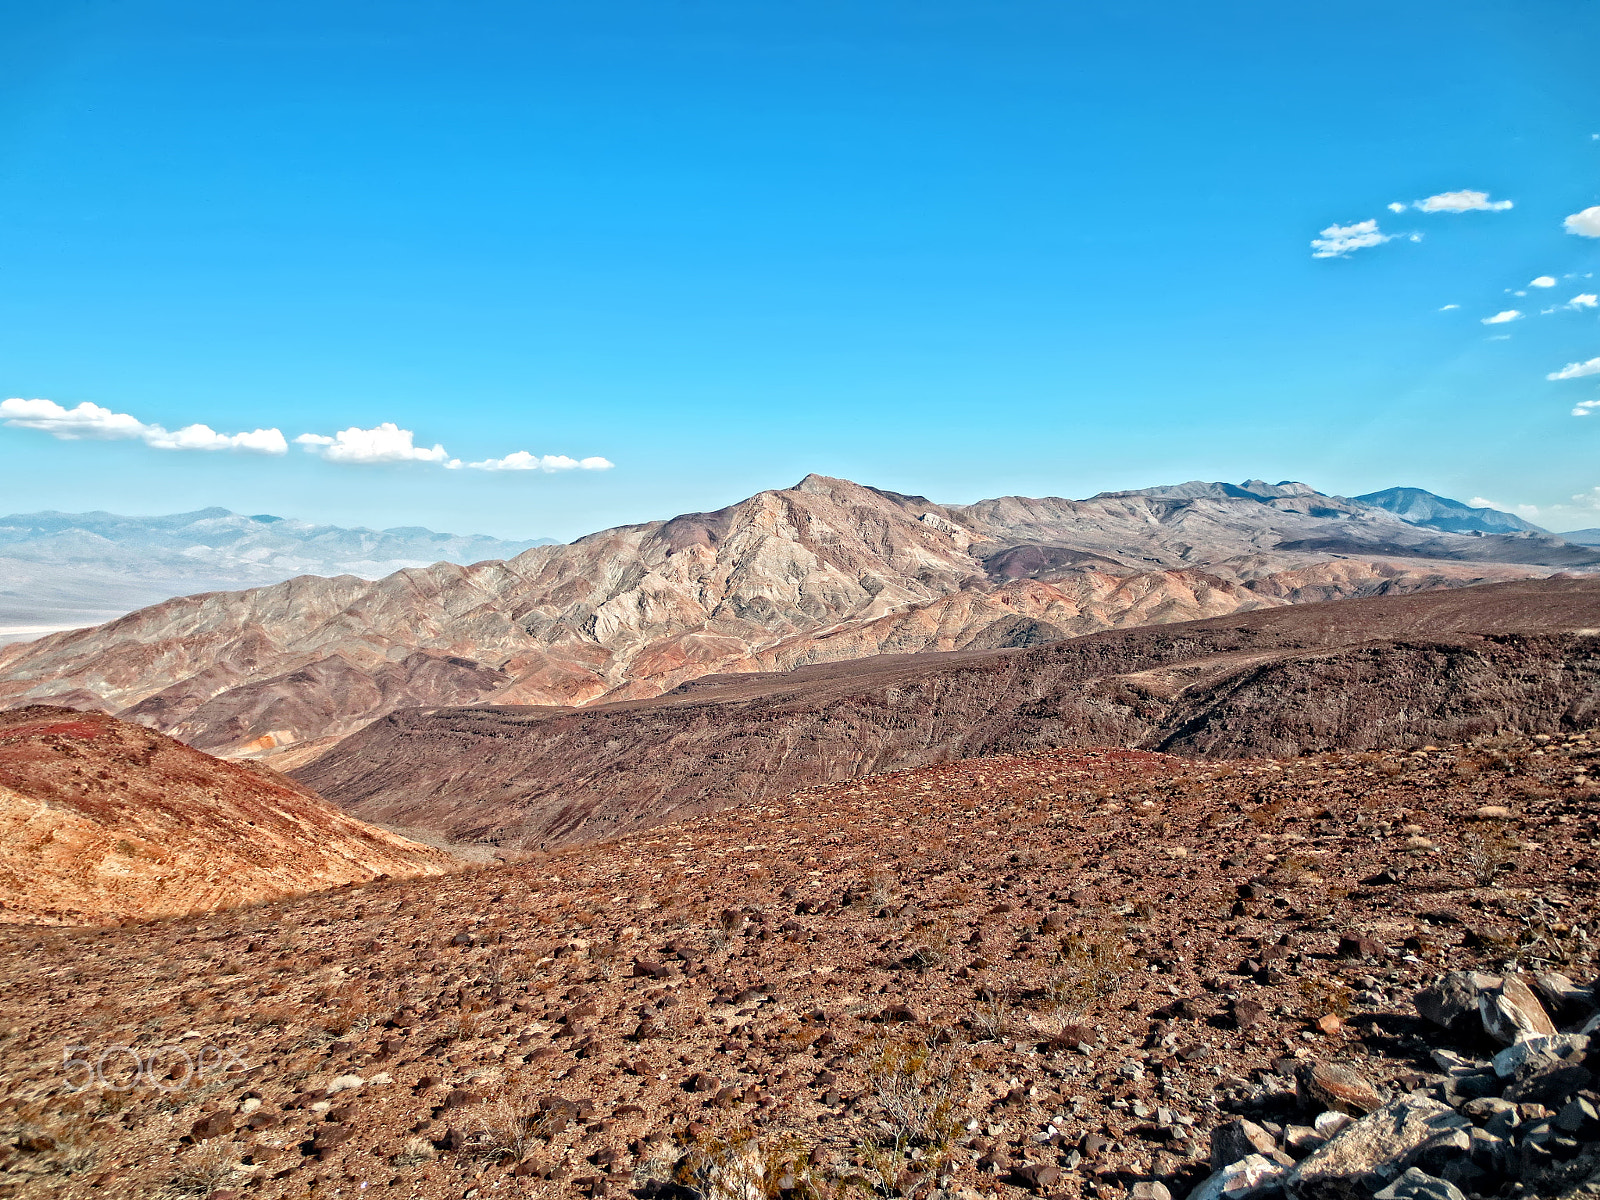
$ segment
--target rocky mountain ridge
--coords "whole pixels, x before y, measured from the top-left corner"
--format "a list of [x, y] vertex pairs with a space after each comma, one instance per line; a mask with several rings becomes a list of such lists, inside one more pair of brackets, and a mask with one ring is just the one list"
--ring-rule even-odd
[[794, 488], [761, 493], [726, 509], [604, 531], [566, 545], [535, 547], [508, 561], [402, 570], [379, 581], [301, 578], [264, 588], [175, 599], [102, 626], [0, 650], [0, 703], [48, 702], [113, 711], [220, 754], [281, 754], [291, 763], [398, 707], [468, 703], [568, 705], [651, 697], [704, 674], [767, 671], [878, 654], [1024, 646], [1110, 628], [1188, 619], [1344, 596], [1397, 593], [1600, 567], [1600, 553], [1540, 535], [1469, 536], [1418, 528], [1380, 510], [1294, 485], [1275, 494], [1107, 495], [1084, 501], [1008, 497], [955, 506], [810, 475]]
[[788, 673], [704, 676], [653, 700], [566, 708], [479, 706], [403, 710], [376, 721], [294, 772], [296, 778], [363, 819], [435, 829], [452, 838], [530, 848], [601, 839], [694, 814], [762, 801], [806, 787], [950, 761], [1048, 748], [1106, 746], [1223, 758], [1402, 749], [1511, 732], [1552, 734], [1600, 720], [1600, 580], [1559, 578], [1251, 611], [1200, 621], [1108, 631], [1020, 650], [891, 656], [806, 667]]

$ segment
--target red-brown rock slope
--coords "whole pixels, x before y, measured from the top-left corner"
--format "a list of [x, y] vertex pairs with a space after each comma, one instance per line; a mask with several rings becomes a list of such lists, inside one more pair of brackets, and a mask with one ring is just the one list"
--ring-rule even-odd
[[114, 923], [123, 919], [209, 911], [379, 878], [443, 873], [454, 863], [451, 856], [385, 832], [345, 815], [302, 786], [263, 766], [222, 762], [155, 732], [100, 714], [37, 706], [0, 714], [0, 922]]

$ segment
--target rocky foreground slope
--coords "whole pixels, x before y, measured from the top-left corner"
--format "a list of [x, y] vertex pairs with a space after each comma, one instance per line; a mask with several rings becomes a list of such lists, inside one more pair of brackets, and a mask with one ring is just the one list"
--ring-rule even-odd
[[481, 706], [402, 711], [378, 721], [294, 773], [301, 781], [364, 819], [438, 829], [454, 837], [533, 847], [600, 838], [693, 813], [877, 772], [1016, 750], [1107, 744], [1219, 757], [1298, 754], [1336, 749], [1397, 749], [1509, 731], [1556, 732], [1593, 722], [1600, 704], [1600, 580], [1561, 578], [1263, 610], [1197, 622], [1106, 632], [1032, 648], [985, 653], [880, 657], [769, 675], [717, 676], [698, 680], [654, 701], [563, 710]]
[[705, 674], [770, 671], [879, 654], [1025, 646], [1109, 628], [1185, 620], [1346, 596], [1405, 592], [1600, 567], [1600, 552], [1539, 534], [1473, 536], [1418, 527], [1376, 507], [1319, 494], [1304, 485], [1195, 485], [1098, 496], [1084, 501], [1010, 497], [957, 507], [814, 475], [792, 488], [761, 493], [726, 509], [604, 531], [567, 545], [536, 547], [507, 561], [400, 571], [377, 582], [303, 577], [269, 587], [171, 600], [99, 627], [0, 650], [0, 703], [45, 702], [111, 711], [217, 753], [275, 755], [290, 763], [400, 707], [471, 703], [571, 705], [652, 697]]
[[259, 765], [224, 763], [152, 731], [100, 714], [38, 706], [0, 713], [0, 921], [98, 923], [243, 905], [380, 877], [437, 874], [458, 864], [450, 856], [354, 820], [284, 776]]
[[683, 1186], [714, 1200], [1013, 1196], [1329, 1200], [1586, 1195], [1600, 1186], [1596, 1066], [1585, 1037], [1550, 1037], [1592, 1023], [1597, 901], [1596, 745], [1584, 734], [1385, 752], [1215, 764], [1131, 751], [1062, 751], [974, 760], [834, 785], [488, 871], [359, 887], [228, 913], [107, 930], [0, 929], [0, 1185], [21, 1196], [670, 1196]]

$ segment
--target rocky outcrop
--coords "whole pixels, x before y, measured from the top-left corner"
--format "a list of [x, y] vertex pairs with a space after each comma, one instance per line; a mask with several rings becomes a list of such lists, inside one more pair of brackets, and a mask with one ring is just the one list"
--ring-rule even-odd
[[99, 627], [0, 650], [0, 703], [51, 702], [116, 712], [220, 754], [264, 754], [346, 734], [399, 707], [464, 701], [567, 706], [655, 696], [705, 674], [773, 671], [870, 655], [1026, 646], [1109, 628], [1186, 620], [1302, 602], [1485, 582], [1600, 564], [1600, 554], [1552, 539], [1468, 537], [1418, 528], [1378, 510], [1295, 487], [1280, 494], [1114, 495], [1083, 501], [1010, 497], [955, 507], [812, 475], [790, 490], [765, 492], [723, 510], [605, 531], [564, 546], [540, 546], [507, 561], [403, 570], [378, 581], [303, 577], [270, 587], [173, 599]]
[[697, 680], [653, 701], [572, 709], [480, 706], [395, 712], [296, 771], [296, 777], [366, 819], [445, 830], [455, 837], [534, 844], [589, 840], [697, 810], [782, 795], [798, 787], [986, 754], [1105, 744], [1223, 757], [1407, 747], [1513, 731], [1548, 733], [1591, 727], [1600, 716], [1600, 580], [1555, 579], [1258, 611], [1200, 622], [1107, 632], [1037, 647], [988, 653], [883, 657], [812, 667], [781, 675], [719, 676]]
[[40, 706], [0, 714], [0, 922], [100, 924], [135, 918], [209, 911], [386, 877], [438, 874], [455, 864], [449, 855], [364, 824], [334, 808], [304, 787], [264, 766], [223, 762], [142, 727], [97, 714]]

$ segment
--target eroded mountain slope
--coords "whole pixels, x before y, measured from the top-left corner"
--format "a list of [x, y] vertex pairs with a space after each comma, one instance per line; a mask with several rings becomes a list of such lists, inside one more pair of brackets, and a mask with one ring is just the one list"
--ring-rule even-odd
[[217, 753], [266, 753], [345, 734], [400, 706], [437, 703], [577, 704], [657, 695], [701, 674], [779, 670], [864, 655], [1026, 645], [1109, 627], [1197, 618], [1317, 599], [1483, 582], [1600, 564], [1600, 554], [1547, 537], [1469, 537], [1414, 527], [1385, 512], [1295, 486], [1194, 495], [1114, 494], [1083, 501], [1013, 497], [956, 507], [812, 475], [793, 488], [761, 494], [720, 511], [604, 531], [565, 546], [536, 547], [509, 561], [403, 570], [381, 580], [300, 578], [270, 587], [176, 599], [99, 627], [0, 650], [0, 703], [43, 701], [114, 711]]
[[400, 711], [374, 724], [295, 772], [296, 777], [366, 819], [439, 829], [462, 839], [485, 838], [521, 846], [592, 840], [696, 811], [788, 793], [797, 787], [956, 759], [1044, 747], [1114, 745], [1218, 756], [1293, 755], [1310, 751], [1408, 747], [1505, 731], [1548, 732], [1588, 727], [1600, 719], [1600, 580], [1556, 578], [1421, 594], [1279, 608], [1197, 622], [1112, 631], [1017, 651], [878, 658], [806, 668], [782, 675], [707, 677], [653, 701], [572, 709], [489, 707]]

